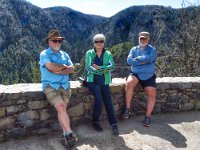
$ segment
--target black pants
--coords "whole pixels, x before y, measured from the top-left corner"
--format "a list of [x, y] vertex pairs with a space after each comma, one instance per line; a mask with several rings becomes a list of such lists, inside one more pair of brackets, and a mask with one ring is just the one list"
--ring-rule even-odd
[[108, 118], [110, 125], [114, 125], [117, 124], [116, 117], [114, 111], [112, 102], [111, 97], [109, 85], [98, 85], [94, 83], [88, 83], [88, 87], [94, 96], [95, 100], [94, 101], [93, 110], [93, 114], [92, 121], [93, 123], [97, 123], [99, 122], [99, 118], [101, 114], [102, 108], [102, 101], [103, 101], [105, 106]]

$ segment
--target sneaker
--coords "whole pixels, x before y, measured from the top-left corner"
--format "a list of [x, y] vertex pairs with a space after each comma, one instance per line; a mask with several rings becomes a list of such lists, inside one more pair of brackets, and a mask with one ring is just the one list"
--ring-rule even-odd
[[94, 127], [95, 131], [100, 132], [104, 131], [103, 130], [99, 123], [92, 123], [93, 125], [93, 129]]
[[123, 113], [121, 114], [121, 118], [124, 119], [128, 119], [130, 116], [130, 109], [125, 109]]
[[119, 135], [118, 126], [117, 125], [113, 125], [112, 127], [113, 135], [118, 136]]
[[78, 140], [75, 134], [74, 133], [70, 133], [70, 134], [64, 137], [61, 141], [61, 143], [67, 147], [67, 148], [72, 147], [74, 146], [76, 141]]
[[144, 123], [145, 128], [146, 127], [150, 127], [151, 122], [151, 118], [147, 116], [145, 116]]

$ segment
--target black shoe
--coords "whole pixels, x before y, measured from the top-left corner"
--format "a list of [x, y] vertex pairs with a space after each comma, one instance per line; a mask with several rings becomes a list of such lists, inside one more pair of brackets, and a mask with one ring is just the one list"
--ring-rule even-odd
[[150, 127], [151, 123], [151, 118], [147, 116], [145, 116], [144, 123], [145, 128], [146, 127]]
[[99, 123], [92, 123], [95, 130], [95, 131], [100, 132], [104, 131], [103, 130]]
[[128, 119], [130, 116], [130, 109], [125, 109], [123, 113], [121, 114], [121, 118], [124, 119]]
[[113, 135], [118, 136], [119, 135], [118, 126], [117, 125], [113, 125], [112, 127]]
[[62, 144], [69, 148], [74, 146], [76, 141], [78, 140], [75, 134], [74, 133], [70, 133], [70, 134], [64, 137], [61, 141]]

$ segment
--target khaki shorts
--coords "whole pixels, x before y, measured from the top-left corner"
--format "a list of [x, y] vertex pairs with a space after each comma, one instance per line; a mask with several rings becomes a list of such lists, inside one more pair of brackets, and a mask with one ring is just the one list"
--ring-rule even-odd
[[45, 94], [47, 99], [50, 103], [51, 105], [55, 105], [57, 102], [61, 102], [63, 101], [67, 103], [68, 103], [71, 96], [71, 89], [69, 88], [66, 90], [63, 89], [63, 87], [59, 87], [59, 89], [57, 90], [51, 87], [52, 86], [47, 86], [44, 91]]

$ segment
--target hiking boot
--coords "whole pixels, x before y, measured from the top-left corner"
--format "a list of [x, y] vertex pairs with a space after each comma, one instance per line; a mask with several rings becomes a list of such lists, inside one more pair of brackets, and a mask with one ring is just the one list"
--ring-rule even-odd
[[76, 141], [78, 140], [75, 134], [74, 133], [70, 133], [70, 134], [64, 137], [61, 141], [62, 144], [68, 148], [73, 147], [74, 146]]
[[99, 123], [92, 123], [93, 125], [93, 129], [94, 127], [95, 131], [100, 132], [104, 131], [103, 130]]
[[112, 127], [113, 135], [118, 136], [119, 135], [118, 126], [117, 125], [113, 125]]
[[123, 113], [121, 114], [121, 118], [124, 119], [128, 119], [130, 116], [130, 109], [125, 109]]
[[147, 116], [145, 116], [144, 123], [145, 128], [146, 127], [150, 127], [151, 122], [151, 118]]

